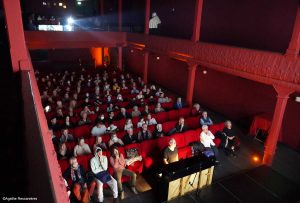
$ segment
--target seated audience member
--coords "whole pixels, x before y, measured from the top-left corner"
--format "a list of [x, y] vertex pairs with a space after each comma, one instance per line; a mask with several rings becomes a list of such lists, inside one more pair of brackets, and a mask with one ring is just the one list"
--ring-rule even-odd
[[78, 126], [80, 126], [87, 125], [91, 123], [91, 121], [92, 120], [88, 119], [87, 115], [88, 117], [87, 113], [83, 113], [82, 116], [81, 120], [78, 122]]
[[76, 157], [80, 155], [86, 155], [91, 153], [91, 151], [89, 145], [85, 143], [85, 142], [84, 138], [80, 138], [78, 139], [78, 143], [74, 148], [74, 156]]
[[164, 93], [161, 93], [158, 99], [159, 104], [160, 103], [164, 103], [171, 102], [171, 98], [165, 97]]
[[93, 148], [93, 152], [95, 152], [96, 148], [99, 147], [104, 150], [107, 150], [107, 148], [106, 144], [102, 141], [102, 137], [101, 136], [97, 136], [95, 140], [95, 142]]
[[110, 103], [107, 107], [107, 113], [113, 112], [118, 109], [116, 106], [115, 107], [113, 103]]
[[132, 191], [136, 194], [138, 193], [135, 188], [136, 180], [137, 175], [133, 171], [126, 169], [126, 165], [127, 166], [137, 161], [141, 161], [141, 156], [136, 157], [129, 159], [125, 159], [123, 154], [119, 152], [118, 148], [116, 147], [112, 147], [110, 151], [111, 156], [110, 157], [110, 163], [113, 168], [114, 172], [114, 176], [117, 181], [118, 185], [118, 190], [120, 194], [120, 198], [123, 199], [124, 199], [124, 193], [122, 184], [122, 180], [121, 180], [123, 175], [128, 176], [129, 176], [131, 181], [130, 183]]
[[[160, 88], [155, 92], [155, 96], [158, 97], [163, 93], [161, 88]], [[155, 89], [155, 85], [153, 90], [151, 85], [150, 89], [153, 91], [157, 90]]]
[[224, 144], [225, 148], [225, 150], [226, 154], [231, 155], [235, 157], [236, 157], [235, 151], [238, 149], [239, 141], [237, 137], [236, 138], [236, 133], [232, 128], [232, 124], [229, 120], [225, 122], [225, 126], [223, 130], [223, 134], [224, 134], [226, 139], [225, 140], [226, 143]]
[[182, 101], [181, 97], [178, 97], [176, 103], [174, 105], [174, 109], [181, 109], [185, 106], [184, 105]]
[[90, 101], [88, 97], [86, 97], [82, 103], [81, 105], [84, 109], [85, 106], [90, 106], [91, 105]]
[[110, 112], [108, 117], [107, 120], [108, 124], [109, 124], [113, 123], [116, 119], [115, 118], [113, 110], [112, 112]]
[[128, 88], [125, 83], [122, 83], [122, 85], [121, 89], [124, 90], [128, 90]]
[[122, 95], [120, 94], [118, 94], [116, 98], [117, 102], [123, 102], [124, 100]]
[[153, 138], [159, 138], [165, 136], [165, 134], [162, 128], [162, 124], [157, 124], [155, 130], [153, 132]]
[[97, 122], [96, 126], [93, 127], [91, 131], [91, 134], [94, 136], [100, 136], [106, 133], [107, 128], [106, 127], [103, 122]]
[[61, 108], [59, 108], [58, 110], [57, 108], [56, 115], [57, 120], [63, 120], [65, 118], [63, 112]]
[[126, 133], [124, 137], [123, 136], [123, 141], [125, 145], [129, 145], [130, 144], [135, 143], [139, 140], [137, 140], [137, 136], [133, 134], [133, 129], [131, 128], [129, 128]]
[[132, 114], [131, 112], [132, 117], [140, 117], [141, 116], [141, 112], [139, 111], [138, 106], [134, 106], [133, 109]]
[[61, 129], [61, 127], [57, 122], [57, 121], [56, 117], [55, 117], [51, 119], [49, 126], [49, 128], [53, 129], [53, 131], [57, 131]]
[[184, 132], [188, 130], [188, 128], [185, 124], [185, 121], [183, 117], [180, 117], [179, 120], [174, 129], [171, 130], [168, 134], [168, 135], [172, 135], [174, 133], [180, 133]]
[[49, 129], [49, 131], [51, 135], [52, 142], [56, 150], [57, 149], [58, 149], [59, 144], [60, 142], [59, 138], [55, 135], [54, 134], [52, 129]]
[[156, 119], [154, 117], [153, 119], [150, 113], [147, 115], [146, 121], [145, 121], [148, 126], [152, 125], [156, 125], [157, 123]]
[[109, 125], [107, 129], [107, 133], [115, 133], [117, 130], [118, 132], [118, 130], [117, 126], [112, 123], [112, 124]]
[[65, 117], [65, 122], [63, 127], [66, 128], [73, 128], [74, 126], [74, 125], [70, 119], [70, 117], [68, 116]]
[[153, 94], [152, 94], [150, 89], [146, 89], [146, 91], [144, 93], [145, 98], [148, 99], [151, 97], [153, 97]]
[[60, 138], [60, 142], [69, 142], [74, 141], [74, 138], [72, 134], [69, 134], [69, 132], [67, 128], [66, 128], [62, 130], [62, 136]]
[[191, 113], [193, 117], [194, 116], [202, 115], [202, 111], [199, 104], [197, 103], [196, 102], [193, 106]]
[[96, 148], [95, 156], [90, 160], [90, 167], [96, 178], [98, 199], [99, 203], [104, 201], [103, 192], [103, 184], [107, 183], [110, 188], [113, 192], [113, 203], [119, 202], [118, 201], [118, 188], [117, 181], [107, 172], [108, 166], [108, 162], [107, 157], [102, 154], [102, 149], [100, 148]]
[[106, 121], [104, 114], [99, 114], [99, 115], [96, 120], [97, 124], [99, 122], [105, 123]]
[[149, 108], [149, 106], [147, 105], [145, 105], [143, 111], [141, 112], [141, 116], [146, 116], [150, 113]]
[[164, 112], [166, 111], [162, 108], [160, 103], [157, 103], [157, 104], [154, 111], [156, 112], [154, 113]]
[[108, 144], [110, 148], [114, 146], [120, 147], [118, 146], [123, 146], [124, 144], [122, 140], [118, 138], [116, 133], [112, 133], [111, 136], [110, 140], [109, 140]]
[[138, 91], [140, 90], [136, 89], [135, 85], [133, 88], [132, 86], [131, 94], [138, 94], [140, 92]]
[[211, 119], [212, 118], [209, 118], [207, 113], [205, 110], [202, 114], [202, 118], [201, 116], [200, 121], [201, 126], [205, 125], [209, 126], [213, 125], [213, 123]]
[[88, 116], [92, 114], [95, 114], [95, 112], [90, 110], [88, 106], [85, 106], [83, 110], [81, 111], [80, 115], [82, 116], [83, 113], [86, 113]]
[[146, 123], [143, 117], [142, 117], [137, 124], [137, 128], [142, 128], [143, 124], [145, 124]]
[[[67, 169], [63, 174], [64, 179], [66, 180], [71, 184], [69, 184], [71, 188], [71, 196], [74, 195], [74, 198], [76, 202], [89, 202], [90, 195], [92, 195], [93, 194], [96, 183], [93, 181], [89, 184], [86, 178], [86, 174], [83, 167], [82, 166], [78, 164], [77, 160], [75, 157], [71, 157], [69, 161], [70, 165]], [[88, 190], [88, 185], [89, 185], [89, 189]]]
[[61, 142], [59, 145], [57, 152], [57, 156], [58, 160], [69, 159], [72, 155], [72, 153], [67, 149], [66, 144], [65, 142]]
[[141, 142], [145, 140], [148, 140], [152, 138], [152, 134], [151, 133], [148, 129], [148, 127], [146, 123], [142, 125], [142, 129], [139, 131], [138, 136], [138, 141]]
[[131, 119], [127, 119], [124, 127], [124, 131], [126, 131], [131, 128], [133, 129], [133, 124]]
[[[202, 128], [202, 132], [200, 134], [200, 141], [203, 145], [205, 149], [205, 150], [210, 149], [214, 152], [215, 157], [218, 158], [218, 150], [215, 146], [215, 144], [213, 140], [215, 139], [215, 136], [211, 133], [212, 132], [208, 130], [208, 126], [207, 125], [203, 125]], [[214, 162], [219, 163], [219, 161], [217, 160]]]
[[121, 107], [120, 112], [117, 117], [118, 120], [126, 118], [125, 119], [131, 118], [131, 114], [125, 111], [127, 110], [124, 108], [122, 108]]
[[178, 150], [176, 146], [176, 142], [174, 138], [172, 138], [169, 140], [169, 144], [168, 146], [164, 151], [164, 159], [163, 157], [164, 164], [169, 164], [175, 162], [179, 160], [178, 157]]
[[69, 107], [68, 111], [69, 110], [67, 115], [71, 118], [75, 117], [76, 115], [72, 107]]
[[138, 100], [144, 99], [144, 96], [142, 91], [140, 91], [136, 97], [137, 101]]

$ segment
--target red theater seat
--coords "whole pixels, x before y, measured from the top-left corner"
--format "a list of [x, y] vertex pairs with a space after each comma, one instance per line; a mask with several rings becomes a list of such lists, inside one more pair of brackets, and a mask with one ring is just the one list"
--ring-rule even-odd
[[91, 129], [91, 126], [89, 125], [85, 125], [81, 126], [74, 128], [74, 136], [77, 138], [81, 137], [85, 137], [85, 138], [89, 137]]
[[190, 129], [196, 129], [200, 127], [200, 123], [199, 119], [201, 119], [197, 116], [198, 117], [190, 117], [185, 119], [185, 123], [188, 127]]
[[163, 131], [167, 133], [174, 128], [175, 128], [177, 121], [168, 121], [170, 122], [166, 122], [162, 124], [163, 128]]
[[179, 117], [178, 110], [172, 110], [168, 112], [168, 117], [170, 121], [173, 121], [178, 120]]
[[156, 119], [157, 123], [161, 123], [165, 122], [169, 120], [168, 113], [169, 112], [159, 112], [161, 113], [153, 114], [152, 117], [154, 117]]
[[185, 118], [190, 116], [191, 110], [190, 108], [181, 108], [183, 109], [179, 109], [178, 112], [179, 117], [184, 117]]

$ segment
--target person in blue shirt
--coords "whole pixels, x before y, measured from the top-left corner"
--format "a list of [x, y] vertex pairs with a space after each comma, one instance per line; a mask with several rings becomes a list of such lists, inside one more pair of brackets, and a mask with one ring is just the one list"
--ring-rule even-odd
[[181, 98], [182, 97], [178, 97], [176, 103], [174, 105], [175, 110], [176, 109], [180, 109], [184, 107], [184, 105]]
[[206, 111], [205, 110], [202, 114], [202, 117], [200, 119], [200, 124], [201, 126], [205, 125], [209, 126], [213, 125], [213, 123], [210, 117], [208, 117], [208, 115]]

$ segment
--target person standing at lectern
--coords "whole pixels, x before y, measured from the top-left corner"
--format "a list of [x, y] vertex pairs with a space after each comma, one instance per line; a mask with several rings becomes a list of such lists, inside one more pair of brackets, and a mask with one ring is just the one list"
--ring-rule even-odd
[[164, 164], [166, 164], [172, 163], [178, 161], [178, 150], [176, 146], [176, 142], [174, 138], [172, 138], [169, 140], [169, 144], [168, 146], [164, 151], [164, 160], [163, 158]]

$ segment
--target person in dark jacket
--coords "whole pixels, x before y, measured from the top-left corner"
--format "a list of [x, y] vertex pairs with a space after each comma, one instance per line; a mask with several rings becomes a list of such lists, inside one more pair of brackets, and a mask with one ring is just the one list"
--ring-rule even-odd
[[129, 145], [130, 144], [135, 143], [139, 140], [137, 140], [137, 136], [133, 134], [133, 129], [131, 128], [127, 130], [127, 132], [123, 138], [123, 141], [125, 145]]
[[86, 177], [86, 174], [83, 167], [82, 166], [78, 164], [76, 157], [71, 157], [69, 160], [70, 165], [63, 174], [64, 179], [66, 179], [68, 183], [71, 188], [72, 193], [71, 194], [72, 198], [76, 200], [74, 201], [88, 202], [90, 194], [93, 194], [96, 183], [95, 181], [92, 181], [88, 190], [88, 185]]

